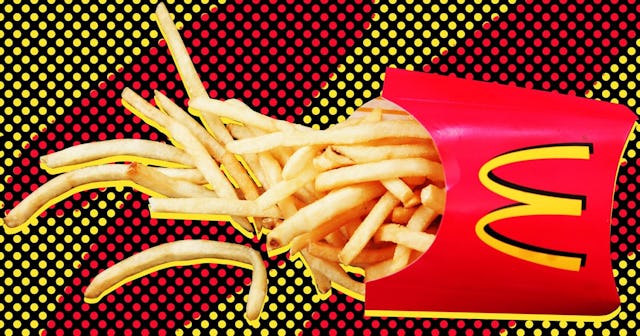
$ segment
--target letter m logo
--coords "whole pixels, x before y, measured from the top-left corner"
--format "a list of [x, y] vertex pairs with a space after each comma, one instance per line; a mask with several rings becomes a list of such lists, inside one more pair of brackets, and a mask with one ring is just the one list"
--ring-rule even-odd
[[492, 228], [491, 224], [497, 221], [509, 218], [540, 215], [555, 215], [580, 216], [586, 207], [586, 196], [560, 193], [535, 189], [513, 183], [496, 176], [494, 169], [513, 163], [532, 160], [551, 159], [575, 159], [588, 160], [593, 149], [592, 144], [582, 143], [567, 143], [563, 144], [554, 144], [524, 148], [502, 154], [486, 162], [479, 170], [479, 178], [482, 185], [492, 192], [517, 202], [494, 210], [482, 217], [476, 224], [475, 230], [478, 237], [486, 244], [499, 251], [519, 259], [546, 266], [571, 271], [579, 271], [586, 261], [586, 254], [572, 251], [562, 251], [534, 245], [513, 239], [498, 232]]

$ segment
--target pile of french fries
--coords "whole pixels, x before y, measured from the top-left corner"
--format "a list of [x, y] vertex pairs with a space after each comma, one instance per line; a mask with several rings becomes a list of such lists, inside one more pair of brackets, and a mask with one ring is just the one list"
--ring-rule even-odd
[[[383, 100], [359, 110], [363, 113], [322, 131], [274, 119], [255, 112], [242, 102], [232, 99], [224, 101], [210, 99], [191, 61], [184, 43], [165, 6], [160, 3], [156, 12], [158, 23], [189, 95], [189, 113], [159, 91], [155, 91], [155, 106], [128, 88], [122, 92], [122, 101], [126, 108], [168, 136], [172, 144], [136, 139], [118, 139], [79, 145], [43, 156], [40, 163], [50, 172], [61, 173], [33, 192], [8, 213], [3, 222], [9, 228], [17, 228], [32, 222], [53, 203], [78, 191], [125, 182], [150, 195], [149, 206], [152, 217], [182, 219], [209, 219], [222, 215], [247, 236], [265, 231], [267, 248], [273, 254], [289, 251], [292, 257], [301, 256], [311, 272], [318, 292], [327, 293], [333, 284], [348, 294], [361, 299], [364, 295], [364, 283], [355, 280], [347, 272], [364, 272], [367, 281], [398, 271], [429, 248], [435, 237], [438, 216], [443, 212], [445, 199], [443, 170], [436, 150], [426, 130], [416, 120], [400, 116], [396, 109], [386, 108]], [[125, 283], [161, 268], [209, 261], [226, 262], [254, 270], [247, 302], [247, 320], [259, 319], [267, 290], [267, 273], [260, 253], [244, 245], [200, 240], [186, 240], [163, 244], [138, 253], [99, 273], [85, 290], [86, 301], [94, 302]]]

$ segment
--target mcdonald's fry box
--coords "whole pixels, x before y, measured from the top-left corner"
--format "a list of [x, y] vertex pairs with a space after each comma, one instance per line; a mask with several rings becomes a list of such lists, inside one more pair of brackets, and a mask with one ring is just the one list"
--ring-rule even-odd
[[618, 164], [629, 133], [636, 119], [632, 112], [620, 105], [551, 93], [396, 69], [387, 69], [382, 96], [398, 105], [415, 117], [431, 134], [440, 154], [446, 177], [446, 206], [435, 242], [427, 252], [406, 268], [392, 275], [366, 283], [365, 313], [370, 316], [403, 316], [529, 319], [603, 320], [614, 316], [620, 304], [613, 276], [610, 257], [610, 224], [612, 201]]

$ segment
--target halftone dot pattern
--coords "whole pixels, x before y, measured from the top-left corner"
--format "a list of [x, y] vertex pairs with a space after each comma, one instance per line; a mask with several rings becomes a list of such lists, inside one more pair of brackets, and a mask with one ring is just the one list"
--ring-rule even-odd
[[[181, 3], [168, 2], [170, 11], [175, 14], [211, 96], [222, 98], [240, 98], [262, 113], [320, 128], [341, 119], [363, 102], [380, 94], [385, 66], [394, 66], [586, 96], [625, 104], [637, 110], [638, 5], [631, 0], [608, 3], [533, 1], [457, 1], [348, 3], [276, 1], [185, 1]], [[82, 302], [82, 290], [97, 272], [133, 253], [166, 241], [195, 238], [234, 241], [264, 250], [263, 244], [240, 235], [228, 223], [150, 220], [145, 196], [124, 187], [84, 192], [60, 203], [40, 217], [39, 224], [14, 235], [1, 234], [0, 275], [0, 330], [25, 334], [38, 330], [46, 334], [84, 333], [97, 334], [216, 334], [216, 330], [241, 329], [245, 335], [258, 333], [242, 319], [250, 271], [229, 266], [199, 265], [160, 271], [126, 285], [93, 306]], [[132, 137], [166, 141], [165, 137], [123, 110], [117, 97], [126, 84], [147, 97], [158, 87], [183, 105], [187, 99], [163, 42], [156, 44], [159, 36], [150, 14], [157, 2], [120, 1], [19, 2], [3, 5], [0, 20], [0, 84], [2, 105], [3, 180], [0, 184], [5, 209], [48, 178], [37, 166], [37, 156], [78, 143], [111, 138]], [[272, 285], [259, 328], [262, 334], [399, 334], [617, 335], [632, 334], [637, 328], [637, 211], [637, 129], [624, 156], [627, 161], [621, 168], [615, 195], [611, 243], [616, 279], [623, 303], [621, 313], [611, 321], [598, 323], [381, 318], [362, 318], [362, 304], [336, 291], [327, 301], [318, 300], [300, 261], [266, 257]]]
[[[98, 110], [89, 115], [78, 103], [91, 89], [129, 63], [159, 35], [149, 15], [154, 5], [141, 1], [17, 1], [0, 2], [0, 106], [4, 112], [0, 115], [0, 140], [3, 144], [0, 189], [0, 208], [5, 211], [49, 178], [38, 167], [38, 157], [52, 150], [57, 150], [70, 145], [71, 134], [78, 134], [80, 141], [96, 130], [80, 127], [97, 118]], [[34, 333], [46, 327], [46, 322], [58, 308], [64, 287], [79, 266], [82, 258], [99, 227], [108, 224], [122, 206], [122, 190], [109, 192], [89, 192], [73, 196], [43, 215], [36, 226], [31, 226], [14, 235], [1, 234], [0, 241], [4, 248], [0, 255], [2, 281], [0, 285], [0, 330], [22, 334]], [[178, 20], [189, 20], [201, 10], [208, 9], [207, 5], [191, 4], [188, 13], [183, 12], [184, 6], [180, 5], [176, 11]], [[91, 127], [104, 128], [99, 122]]]
[[[265, 312], [279, 319], [294, 317], [281, 323], [266, 321], [257, 326], [250, 326], [243, 318], [251, 272], [243, 269], [214, 265], [191, 266], [159, 271], [115, 291], [96, 304], [83, 303], [82, 291], [98, 272], [134, 253], [165, 242], [183, 239], [207, 239], [248, 244], [264, 251], [263, 242], [248, 240], [227, 223], [151, 220], [146, 206], [148, 197], [128, 188], [108, 188], [74, 195], [40, 217], [40, 221], [53, 215], [65, 221], [65, 226], [49, 221], [49, 226], [58, 225], [57, 236], [46, 239], [51, 245], [63, 236], [65, 241], [55, 245], [55, 250], [44, 254], [50, 262], [42, 267], [52, 267], [51, 262], [64, 255], [65, 261], [54, 263], [58, 273], [65, 272], [50, 286], [48, 313], [39, 317], [47, 320], [35, 326], [12, 325], [13, 330], [41, 330], [46, 334], [72, 333], [143, 334], [166, 334], [184, 328], [196, 333], [202, 330], [276, 330], [281, 334], [300, 329], [309, 317], [314, 298], [310, 277], [305, 273], [301, 262], [291, 264], [282, 257], [269, 259], [269, 269], [283, 269], [273, 276], [291, 280], [276, 287]], [[241, 98], [263, 113], [289, 117], [293, 122], [312, 93], [320, 89], [320, 78], [326, 78], [356, 37], [361, 36], [366, 22], [370, 17], [371, 5], [365, 2], [345, 4], [280, 1], [263, 2], [255, 1], [250, 4], [225, 3], [211, 4], [203, 14], [191, 17], [193, 22], [180, 22], [180, 12], [187, 16], [182, 4], [167, 4], [171, 13], [178, 13], [175, 18], [205, 85], [213, 97]], [[30, 159], [21, 163], [26, 169], [14, 168], [10, 182], [15, 190], [6, 193], [12, 205], [49, 178], [37, 166], [37, 156], [81, 143], [117, 138], [141, 138], [167, 142], [167, 138], [124, 109], [118, 97], [124, 87], [130, 87], [148, 99], [155, 88], [161, 90], [184, 106], [186, 95], [165, 43], [155, 32], [150, 37], [152, 42], [133, 57], [130, 65], [120, 65], [78, 99], [39, 137], [35, 137], [28, 143]], [[245, 17], [271, 25], [237, 25]], [[31, 238], [34, 227], [30, 227], [15, 237]], [[306, 310], [297, 309], [304, 299]], [[15, 281], [21, 281], [21, 273], [15, 273]], [[74, 234], [65, 235], [67, 228]]]
[[437, 57], [458, 45], [466, 37], [474, 31], [506, 12], [513, 0], [493, 0], [491, 1], [380, 1], [376, 3], [374, 18], [367, 35], [354, 47], [346, 58], [346, 62], [341, 65], [313, 102], [310, 114], [306, 118], [319, 115], [325, 116], [320, 119], [324, 126], [334, 122], [336, 115], [349, 115], [353, 110], [367, 101], [379, 95], [382, 87], [384, 71], [388, 67], [395, 67], [413, 70], [428, 70], [432, 59]]

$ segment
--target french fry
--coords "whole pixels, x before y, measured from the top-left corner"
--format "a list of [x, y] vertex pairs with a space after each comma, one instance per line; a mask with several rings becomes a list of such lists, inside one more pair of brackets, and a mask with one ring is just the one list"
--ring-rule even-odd
[[[354, 265], [373, 264], [393, 257], [394, 251], [393, 245], [388, 247], [378, 248], [365, 248], [361, 250], [359, 254], [347, 263], [344, 265]], [[313, 255], [328, 261], [337, 262], [343, 262], [338, 258], [341, 249], [326, 243], [320, 242], [311, 243], [306, 249]]]
[[[265, 177], [264, 185], [268, 189], [278, 184], [281, 180], [281, 167], [275, 158], [268, 152], [258, 153], [258, 158]], [[285, 219], [290, 217], [296, 213], [297, 209], [293, 200], [289, 195], [279, 201], [277, 205], [280, 209]]]
[[439, 214], [442, 214], [444, 210], [445, 202], [446, 195], [444, 189], [438, 187], [432, 184], [430, 184], [421, 190], [420, 196], [422, 204], [430, 207]]
[[[250, 177], [247, 172], [235, 156], [229, 152], [209, 134], [205, 128], [196, 121], [187, 113], [176, 106], [173, 106], [164, 110], [170, 117], [179, 122], [184, 126], [197, 138], [199, 142], [203, 144], [209, 154], [216, 160], [226, 167], [229, 173], [230, 177], [234, 179], [243, 193], [246, 199], [252, 200], [257, 198], [259, 195], [257, 188]], [[155, 91], [156, 98], [163, 101], [163, 106], [171, 104], [168, 98], [158, 91]]]
[[380, 184], [375, 182], [356, 185], [334, 190], [322, 198], [306, 207], [299, 209], [297, 213], [284, 221], [267, 235], [267, 247], [272, 250], [277, 249], [288, 244], [292, 238], [304, 232], [308, 232], [321, 225], [327, 222], [336, 216], [346, 211], [366, 203], [370, 200], [383, 194], [385, 190]]
[[[437, 216], [437, 213], [429, 207], [422, 204], [413, 214], [406, 227], [408, 229], [415, 232], [424, 232]], [[409, 260], [411, 249], [402, 245], [398, 245], [395, 250], [393, 258], [393, 262], [390, 269], [394, 272], [401, 269], [406, 266]]]
[[163, 3], [159, 3], [156, 9], [157, 22], [161, 32], [173, 57], [174, 62], [181, 76], [188, 94], [191, 97], [208, 97], [208, 93], [201, 82], [182, 39], [166, 7]]
[[443, 179], [442, 167], [440, 163], [420, 158], [410, 158], [408, 159], [394, 159], [377, 162], [360, 164], [331, 170], [320, 173], [316, 178], [315, 183], [316, 190], [320, 191], [324, 191], [342, 187], [348, 185], [371, 181], [383, 180], [408, 176], [427, 176], [431, 179], [439, 181]]
[[405, 182], [398, 178], [393, 179], [381, 180], [381, 182], [386, 189], [390, 192], [403, 203], [404, 207], [410, 208], [421, 203], [418, 197], [417, 198], [411, 189]]
[[331, 220], [305, 233], [298, 235], [291, 242], [290, 250], [293, 254], [303, 249], [310, 244], [321, 240], [331, 233], [339, 230], [344, 225], [348, 223], [360, 223], [360, 217], [365, 216], [372, 209], [376, 202], [374, 201], [369, 201], [353, 208], [351, 211], [344, 212], [338, 215]]
[[416, 211], [417, 207], [407, 208], [403, 207], [397, 207], [393, 209], [391, 216], [391, 222], [396, 223], [404, 224], [408, 223], [409, 220], [415, 211]]
[[309, 169], [293, 179], [280, 181], [268, 188], [256, 201], [260, 209], [264, 209], [268, 208], [280, 202], [301, 189], [309, 182], [313, 180], [317, 174], [316, 170]]
[[108, 268], [97, 275], [85, 290], [84, 295], [86, 300], [91, 303], [97, 302], [108, 293], [126, 283], [144, 276], [158, 270], [174, 266], [189, 265], [205, 263], [224, 263], [252, 269], [253, 273], [247, 301], [246, 312], [248, 320], [256, 320], [259, 316], [265, 301], [267, 289], [267, 273], [260, 253], [244, 245], [222, 242], [202, 240], [181, 240], [162, 244], [148, 249], [133, 255]]
[[349, 158], [356, 163], [363, 163], [381, 161], [391, 159], [410, 158], [421, 157], [433, 161], [437, 161], [439, 157], [436, 148], [431, 144], [426, 142], [422, 144], [381, 145], [377, 146], [363, 145], [331, 145], [332, 149], [337, 153]]
[[172, 178], [164, 174], [160, 171], [141, 164], [131, 163], [126, 172], [127, 177], [136, 184], [155, 191], [168, 197], [217, 197], [216, 193], [202, 186], [186, 181]]
[[346, 238], [340, 231], [339, 229], [328, 234], [324, 237], [325, 241], [333, 246], [337, 247], [341, 247], [345, 245], [347, 242]]
[[396, 205], [398, 205], [400, 201], [390, 192], [386, 192], [378, 201], [353, 234], [337, 256], [340, 262], [347, 265], [351, 263], [360, 253], [373, 236], [377, 230]]
[[[52, 169], [81, 164], [86, 164], [93, 162], [95, 165], [120, 161], [143, 161], [149, 159], [159, 161], [154, 163], [168, 162], [170, 166], [180, 165], [186, 167], [194, 167], [194, 160], [184, 151], [170, 145], [154, 141], [139, 139], [115, 139], [82, 144], [67, 148], [57, 152], [42, 156], [40, 159], [41, 164], [48, 169]], [[124, 160], [118, 158], [122, 156], [126, 156]]]
[[[308, 261], [309, 259], [309, 254], [307, 250], [302, 250], [301, 253], [306, 263], [314, 281], [314, 284], [318, 293], [322, 295], [328, 293], [331, 289], [331, 280], [316, 268], [311, 266]], [[315, 266], [317, 264], [312, 264]]]
[[297, 131], [287, 132], [276, 132], [257, 137], [233, 141], [227, 144], [227, 149], [236, 154], [254, 153], [267, 151], [280, 146], [290, 147], [314, 145], [354, 144], [379, 139], [388, 139], [409, 137], [420, 139], [428, 139], [429, 135], [420, 124], [414, 121], [402, 120], [384, 120], [377, 123], [357, 125], [350, 127], [332, 129], [330, 128], [322, 131], [306, 132]]
[[369, 265], [364, 268], [365, 272], [365, 282], [367, 282], [379, 279], [389, 275], [395, 272], [392, 268], [393, 263], [393, 259], [389, 259], [377, 263], [372, 265]]
[[310, 128], [300, 125], [293, 124], [283, 121], [271, 118], [265, 115], [256, 112], [246, 105], [238, 100], [231, 99], [223, 102], [223, 101], [201, 97], [192, 99], [189, 103], [189, 107], [194, 108], [200, 111], [204, 114], [210, 114], [235, 120], [243, 124], [258, 128], [268, 132], [287, 131], [313, 131]]
[[262, 217], [272, 217], [277, 218], [282, 215], [274, 208], [264, 210], [260, 210], [254, 201], [208, 197], [170, 198], [157, 198], [153, 197], [149, 199], [149, 208], [152, 213], [177, 213], [200, 214], [224, 214], [232, 216], [251, 217], [249, 216]]
[[77, 192], [97, 187], [94, 184], [98, 182], [115, 182], [128, 180], [127, 171], [129, 165], [117, 164], [107, 164], [109, 165], [92, 166], [68, 172], [57, 176], [44, 184], [32, 192], [15, 207], [9, 213], [4, 219], [4, 224], [10, 228], [14, 228], [24, 224], [31, 218], [45, 210], [44, 206], [49, 202], [72, 190]]
[[355, 164], [355, 162], [349, 158], [341, 155], [337, 153], [329, 146], [318, 156], [313, 159], [313, 166], [320, 171], [325, 171], [337, 168], [348, 166]]
[[378, 231], [374, 234], [374, 241], [380, 241], [391, 242], [410, 248], [415, 251], [424, 252], [429, 248], [435, 239], [435, 235], [424, 232], [418, 232], [411, 230], [408, 227], [397, 224], [391, 223], [389, 224], [385, 224], [379, 227]]
[[200, 185], [207, 184], [206, 179], [202, 175], [199, 170], [195, 169], [184, 168], [174, 168], [154, 167], [150, 167], [151, 169], [156, 170], [161, 173], [175, 179], [188, 181], [189, 182]]
[[348, 291], [350, 295], [355, 294], [363, 298], [365, 288], [363, 283], [354, 280], [335, 262], [331, 262], [315, 257], [309, 253], [306, 259], [309, 265], [323, 274], [334, 283], [339, 285]]
[[295, 178], [297, 176], [304, 173], [304, 169], [308, 167], [312, 164], [313, 159], [321, 148], [320, 146], [304, 146], [299, 149], [293, 153], [282, 169], [282, 178], [286, 180]]

